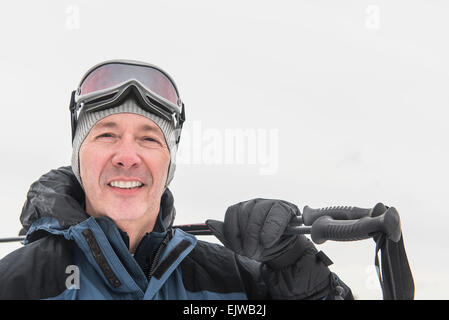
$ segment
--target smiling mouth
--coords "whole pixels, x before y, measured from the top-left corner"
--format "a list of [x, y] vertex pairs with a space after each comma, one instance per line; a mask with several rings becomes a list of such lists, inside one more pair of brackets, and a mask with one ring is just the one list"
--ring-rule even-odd
[[144, 184], [139, 181], [113, 181], [109, 183], [108, 186], [115, 188], [124, 189], [134, 189], [141, 188]]

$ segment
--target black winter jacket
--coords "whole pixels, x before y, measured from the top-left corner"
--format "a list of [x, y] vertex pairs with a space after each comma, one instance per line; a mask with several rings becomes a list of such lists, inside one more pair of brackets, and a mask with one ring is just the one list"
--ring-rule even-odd
[[174, 199], [168, 188], [161, 198], [161, 209], [155, 230], [144, 237], [138, 248], [134, 257], [129, 253], [126, 234], [120, 231], [109, 218], [92, 218], [84, 211], [84, 193], [70, 167], [61, 167], [44, 175], [30, 187], [21, 215], [22, 229], [20, 233], [26, 235], [25, 245], [0, 260], [0, 299], [331, 299], [338, 298], [353, 299], [351, 291], [335, 274], [331, 273], [316, 251], [306, 251], [303, 256], [290, 266], [279, 270], [273, 270], [266, 265], [237, 254], [220, 245], [199, 240], [194, 236], [172, 226], [175, 216]]

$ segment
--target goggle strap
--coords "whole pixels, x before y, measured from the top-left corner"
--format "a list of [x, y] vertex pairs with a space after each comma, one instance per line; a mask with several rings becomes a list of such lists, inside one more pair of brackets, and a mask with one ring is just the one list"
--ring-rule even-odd
[[[184, 123], [186, 119], [185, 114], [185, 107], [183, 102], [182, 101], [181, 108], [182, 108], [181, 112], [179, 116], [179, 129], [182, 129]], [[180, 141], [181, 135], [181, 134], [179, 134], [177, 139], [176, 143], [178, 146]]]
[[185, 107], [183, 101], [182, 103], [182, 108], [180, 116], [180, 121], [181, 125], [183, 124], [186, 119], [185, 114]]
[[74, 139], [77, 125], [77, 110], [75, 101], [75, 97], [76, 91], [72, 91], [69, 108], [71, 115], [71, 120], [72, 138], [72, 144]]

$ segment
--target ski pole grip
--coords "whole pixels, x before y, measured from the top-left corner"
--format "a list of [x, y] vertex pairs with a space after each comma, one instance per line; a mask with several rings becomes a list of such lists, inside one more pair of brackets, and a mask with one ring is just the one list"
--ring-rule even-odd
[[368, 217], [366, 216], [357, 220], [335, 220], [330, 216], [323, 216], [317, 219], [313, 224], [311, 230], [311, 236], [313, 243], [320, 244], [328, 240], [341, 241], [353, 241], [371, 238], [375, 233], [383, 233], [387, 235], [389, 239], [395, 242], [399, 241], [401, 237], [401, 231], [399, 215], [396, 209], [391, 207], [384, 213], [376, 217]]
[[304, 206], [302, 217], [304, 225], [310, 226], [318, 219], [324, 216], [329, 216], [336, 220], [355, 220], [371, 216], [372, 209], [368, 209], [349, 206], [338, 206], [323, 208], [313, 209], [308, 206]]

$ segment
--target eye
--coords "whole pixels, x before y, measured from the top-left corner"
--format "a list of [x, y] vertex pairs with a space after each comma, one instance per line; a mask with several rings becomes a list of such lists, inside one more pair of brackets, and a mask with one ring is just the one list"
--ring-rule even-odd
[[104, 133], [99, 135], [98, 134], [97, 139], [102, 138], [112, 138], [115, 136], [111, 133]]
[[152, 146], [150, 147], [162, 146], [163, 144], [160, 138], [152, 136], [145, 136], [141, 138], [143, 139], [142, 140], [143, 144], [148, 146], [148, 147]]
[[146, 136], [148, 137], [143, 137], [143, 140], [146, 142], [157, 142], [159, 141], [155, 138], [151, 137]]

